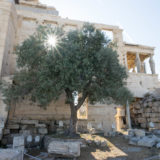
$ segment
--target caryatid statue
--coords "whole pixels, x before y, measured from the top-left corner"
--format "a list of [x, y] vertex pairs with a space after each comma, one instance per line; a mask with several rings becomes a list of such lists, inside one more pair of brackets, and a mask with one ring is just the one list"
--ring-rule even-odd
[[155, 63], [153, 59], [153, 55], [151, 55], [149, 61], [152, 74], [156, 74], [155, 71]]
[[141, 61], [138, 53], [136, 53], [136, 55], [135, 64], [137, 68], [137, 72], [140, 73], [141, 71]]
[[144, 73], [148, 73], [146, 71], [146, 67], [145, 62], [142, 62], [141, 65], [141, 72]]

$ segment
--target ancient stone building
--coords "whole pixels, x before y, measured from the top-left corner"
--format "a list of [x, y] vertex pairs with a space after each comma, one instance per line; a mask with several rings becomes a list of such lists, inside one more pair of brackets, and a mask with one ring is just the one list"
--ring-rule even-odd
[[[53, 27], [59, 26], [63, 27], [65, 31], [82, 27], [84, 22], [60, 17], [58, 11], [53, 7], [49, 7], [41, 4], [36, 0], [0, 0], [0, 73], [1, 79], [11, 79], [9, 78], [16, 70], [16, 57], [12, 54], [15, 45], [22, 43], [29, 35], [33, 34], [36, 29], [38, 25], [44, 25], [49, 24]], [[134, 95], [134, 97], [139, 99], [143, 97], [145, 93], [154, 91], [155, 88], [159, 88], [160, 84], [158, 80], [158, 77], [155, 73], [155, 65], [153, 59], [154, 51], [154, 47], [152, 47], [136, 44], [130, 44], [123, 41], [123, 30], [117, 26], [94, 23], [95, 27], [103, 31], [110, 31], [113, 36], [113, 41], [117, 43], [117, 50], [119, 57], [119, 62], [123, 65], [127, 67], [128, 71], [129, 78], [127, 80], [127, 85], [128, 87]], [[35, 105], [25, 101], [20, 104], [16, 104], [10, 107], [9, 113], [6, 109], [1, 96], [0, 105], [0, 135], [2, 135], [3, 129], [8, 116], [8, 128], [20, 130], [20, 126], [11, 123], [15, 122], [20, 124], [22, 120], [27, 120], [25, 119], [44, 121], [48, 123], [53, 120], [60, 121], [67, 123], [70, 115], [69, 107], [64, 103], [64, 96], [58, 102], [50, 104], [46, 110], [42, 109]], [[86, 111], [84, 106], [79, 112], [79, 124], [82, 128], [87, 126], [96, 128], [105, 132], [111, 131], [113, 129], [119, 129], [125, 124], [123, 120], [126, 114], [124, 106], [118, 106], [114, 104], [110, 105], [97, 103], [96, 105], [92, 105], [88, 104], [88, 108]], [[149, 63], [151, 68], [152, 74], [147, 74], [144, 61], [148, 58], [150, 59]], [[80, 116], [82, 112], [86, 112], [86, 117]]]

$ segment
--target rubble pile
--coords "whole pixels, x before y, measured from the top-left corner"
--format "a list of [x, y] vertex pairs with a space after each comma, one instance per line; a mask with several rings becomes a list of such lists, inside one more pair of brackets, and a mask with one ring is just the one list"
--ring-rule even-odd
[[145, 147], [149, 147], [149, 148], [153, 147], [160, 148], [160, 130], [156, 130], [152, 132], [145, 132], [144, 130], [138, 129], [132, 129], [128, 130], [128, 131], [127, 135], [124, 135], [124, 138], [129, 140], [129, 144], [132, 145], [140, 146]]
[[160, 129], [160, 98], [152, 94], [147, 94], [143, 99], [136, 102], [132, 105], [131, 110], [131, 114], [132, 124], [135, 124], [133, 125], [138, 126], [144, 129]]

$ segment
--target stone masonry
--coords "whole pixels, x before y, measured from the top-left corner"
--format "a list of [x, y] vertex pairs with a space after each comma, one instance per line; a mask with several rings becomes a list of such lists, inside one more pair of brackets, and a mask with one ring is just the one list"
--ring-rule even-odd
[[135, 126], [138, 126], [145, 129], [160, 129], [160, 97], [157, 97], [152, 94], [147, 94], [143, 99], [136, 102], [135, 102], [131, 108], [131, 112], [132, 122]]

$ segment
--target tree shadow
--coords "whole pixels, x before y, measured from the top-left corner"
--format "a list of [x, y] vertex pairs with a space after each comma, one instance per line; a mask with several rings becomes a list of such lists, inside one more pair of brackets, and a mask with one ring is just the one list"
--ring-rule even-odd
[[125, 150], [123, 150], [119, 147], [120, 146], [116, 144], [115, 141], [110, 140], [110, 139], [103, 136], [101, 135], [104, 139], [105, 137], [107, 141], [108, 141], [108, 146], [106, 147], [99, 147], [95, 145], [88, 146], [87, 148], [81, 148], [81, 156], [76, 160], [128, 160], [128, 156], [126, 152], [125, 154]]

